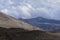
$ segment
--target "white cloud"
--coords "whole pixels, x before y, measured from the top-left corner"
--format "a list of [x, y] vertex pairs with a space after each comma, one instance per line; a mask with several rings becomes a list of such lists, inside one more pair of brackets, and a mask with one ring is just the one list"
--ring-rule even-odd
[[1, 11], [1, 12], [8, 13], [8, 9], [4, 9], [2, 10]]
[[[4, 1], [6, 0], [1, 0], [0, 3], [0, 11], [6, 12], [7, 13], [8, 11], [8, 14], [14, 17], [15, 17], [19, 18], [17, 17], [25, 18], [29, 18], [37, 16], [45, 17], [47, 18], [48, 16], [48, 18], [57, 19], [57, 16], [59, 20], [60, 18], [59, 19], [60, 15], [59, 17], [60, 11], [60, 0], [24, 0], [26, 1], [20, 0], [15, 1], [17, 0], [10, 0]], [[20, 1], [21, 1], [21, 2], [20, 3]], [[42, 15], [43, 16], [41, 16], [41, 15]]]
[[[58, 12], [60, 8], [60, 0], [35, 0], [37, 1], [33, 0], [31, 2], [31, 4], [35, 7], [35, 11], [33, 12], [37, 11], [37, 14], [40, 14], [40, 16], [43, 15], [42, 17], [48, 18], [47, 17], [49, 18], [56, 19], [58, 18], [56, 17], [60, 17], [60, 16], [57, 15], [60, 14], [60, 11], [58, 14]], [[33, 1], [34, 1], [34, 2], [33, 3]], [[37, 2], [38, 2], [38, 3], [37, 4]], [[38, 9], [37, 10], [37, 8], [38, 8]], [[39, 12], [39, 11], [40, 11], [41, 12]], [[59, 18], [59, 19], [60, 19], [60, 18]]]
[[33, 7], [29, 4], [27, 4], [19, 6], [19, 9], [22, 11], [20, 11], [22, 14], [22, 18], [25, 18], [23, 19], [27, 18], [31, 18], [31, 16], [30, 12], [32, 8]]
[[13, 1], [12, 0], [8, 0], [9, 4], [13, 4]]

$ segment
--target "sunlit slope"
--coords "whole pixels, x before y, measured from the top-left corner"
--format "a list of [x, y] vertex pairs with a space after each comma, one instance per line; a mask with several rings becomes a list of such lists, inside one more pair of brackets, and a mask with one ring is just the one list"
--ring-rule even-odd
[[29, 30], [43, 30], [41, 29], [40, 28], [31, 26], [31, 25], [24, 22], [16, 19], [3, 13], [1, 11], [0, 14], [0, 27], [9, 28], [23, 28]]

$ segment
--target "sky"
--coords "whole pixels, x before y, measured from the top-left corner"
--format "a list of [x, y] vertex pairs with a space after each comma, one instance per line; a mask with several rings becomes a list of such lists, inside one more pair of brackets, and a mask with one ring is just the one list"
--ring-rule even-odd
[[16, 18], [21, 18], [26, 19], [38, 17], [42, 17], [50, 19], [53, 19], [60, 20], [60, 0], [0, 0], [0, 11], [3, 12], [8, 15], [12, 16]]

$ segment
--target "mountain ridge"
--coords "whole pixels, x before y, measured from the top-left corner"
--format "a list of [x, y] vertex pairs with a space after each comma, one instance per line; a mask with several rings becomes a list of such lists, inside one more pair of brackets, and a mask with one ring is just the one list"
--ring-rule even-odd
[[18, 19], [21, 20], [30, 24], [34, 26], [40, 27], [41, 28], [47, 31], [51, 31], [56, 30], [60, 28], [60, 21], [58, 20], [48, 19], [41, 17], [36, 17], [38, 18], [26, 19]]

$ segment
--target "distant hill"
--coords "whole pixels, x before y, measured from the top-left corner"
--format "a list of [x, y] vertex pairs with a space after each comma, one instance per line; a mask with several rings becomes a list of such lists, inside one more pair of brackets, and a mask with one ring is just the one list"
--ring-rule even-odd
[[30, 24], [34, 26], [40, 27], [41, 28], [47, 31], [51, 31], [60, 29], [60, 20], [47, 19], [42, 17], [36, 17], [38, 18], [26, 19], [18, 19], [21, 20]]

